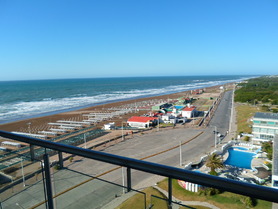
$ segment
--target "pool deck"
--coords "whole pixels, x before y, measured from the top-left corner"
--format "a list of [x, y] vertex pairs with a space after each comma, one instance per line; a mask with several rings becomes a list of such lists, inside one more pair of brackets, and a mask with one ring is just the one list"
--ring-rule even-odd
[[[218, 170], [220, 178], [221, 177], [228, 178], [226, 177], [232, 178], [243, 181], [248, 181], [252, 183], [254, 183], [257, 181], [264, 181], [262, 180], [266, 178], [272, 173], [266, 169], [265, 168], [264, 164], [267, 159], [266, 154], [262, 152], [259, 152], [258, 155], [253, 158], [251, 164], [252, 169], [239, 168], [234, 166], [226, 165], [225, 164], [225, 168], [221, 169]], [[210, 169], [204, 165], [198, 169], [194, 169], [204, 173], [209, 173]], [[222, 156], [223, 162], [228, 158], [229, 154], [227, 150], [226, 150]], [[250, 149], [244, 151], [248, 152], [255, 152], [249, 148], [251, 148], [250, 146], [241, 146], [237, 145], [234, 147], [241, 147], [248, 148]]]

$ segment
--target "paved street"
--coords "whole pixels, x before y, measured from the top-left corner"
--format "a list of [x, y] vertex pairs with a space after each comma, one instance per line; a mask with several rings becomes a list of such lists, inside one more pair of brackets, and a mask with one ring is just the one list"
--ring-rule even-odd
[[[194, 128], [179, 128], [167, 130], [160, 129], [160, 131], [141, 135], [135, 135], [133, 139], [126, 140], [115, 145], [108, 147], [104, 151], [110, 153], [140, 159], [150, 156], [160, 152], [178, 146], [176, 148], [152, 157], [148, 158], [144, 160], [172, 166], [180, 167], [180, 149], [179, 144], [187, 142], [196, 135], [201, 134], [199, 137], [187, 143], [181, 147], [182, 153], [182, 164], [184, 165], [190, 162], [196, 162], [204, 155], [215, 149], [215, 136], [213, 132], [216, 126], [218, 132], [226, 136], [226, 132], [229, 128], [229, 124], [231, 105], [231, 92], [226, 92], [218, 107], [216, 112], [208, 127], [204, 129]], [[114, 185], [97, 180], [92, 180], [65, 193], [56, 198], [54, 203], [59, 208], [99, 208], [114, 199], [116, 194], [118, 196], [122, 194], [122, 188]], [[55, 194], [58, 194], [73, 186], [86, 180], [90, 179], [90, 176], [96, 176], [118, 166], [112, 165], [85, 158], [80, 159], [76, 158], [74, 162], [70, 164], [67, 168], [56, 172], [54, 176], [54, 182]], [[2, 205], [4, 209], [9, 208], [15, 208], [15, 203], [19, 203], [20, 207], [27, 208], [39, 202], [44, 200], [42, 183], [38, 183], [6, 201]], [[156, 176], [133, 170], [132, 171], [132, 188], [138, 189], [155, 184], [154, 179], [161, 179]], [[100, 177], [118, 184], [122, 184], [122, 169], [118, 169]], [[43, 205], [37, 208], [46, 208]], [[229, 140], [225, 136], [224, 141]]]

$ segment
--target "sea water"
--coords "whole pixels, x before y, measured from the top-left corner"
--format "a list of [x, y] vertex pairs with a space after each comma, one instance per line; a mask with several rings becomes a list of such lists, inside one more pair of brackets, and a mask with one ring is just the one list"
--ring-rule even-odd
[[174, 77], [143, 77], [121, 78], [99, 78], [77, 79], [42, 80], [20, 81], [0, 81], [0, 123], [4, 123], [21, 119], [52, 114], [65, 111], [121, 100], [126, 100], [140, 97], [144, 97], [168, 94], [189, 90], [223, 84], [231, 82], [235, 82], [250, 78], [252, 76], [178, 76]]

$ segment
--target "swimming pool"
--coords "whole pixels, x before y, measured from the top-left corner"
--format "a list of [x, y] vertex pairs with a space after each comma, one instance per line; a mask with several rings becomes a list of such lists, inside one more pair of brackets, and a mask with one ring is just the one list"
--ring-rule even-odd
[[186, 106], [173, 106], [177, 109], [181, 109], [185, 107]]
[[248, 148], [242, 147], [233, 147], [234, 149], [243, 150], [248, 150]]
[[243, 150], [247, 150], [246, 148], [236, 147], [232, 147], [228, 149], [229, 155], [227, 159], [224, 163], [225, 164], [235, 166], [241, 168], [251, 169], [251, 162], [253, 158], [256, 154], [252, 152], [246, 152]]

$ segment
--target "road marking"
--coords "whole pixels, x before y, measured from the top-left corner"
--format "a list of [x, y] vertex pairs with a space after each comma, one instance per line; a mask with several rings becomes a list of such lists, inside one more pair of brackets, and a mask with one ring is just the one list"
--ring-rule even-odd
[[[100, 177], [116, 170], [121, 168], [123, 166], [118, 166], [105, 172], [94, 177], [92, 177], [80, 183], [65, 190], [64, 191], [57, 194], [52, 197], [55, 198], [61, 195], [82, 185]], [[179, 145], [172, 147], [168, 149], [162, 151], [148, 156], [140, 159], [138, 160], [144, 160], [161, 154], [172, 150], [178, 148], [180, 145]], [[181, 145], [183, 145], [184, 145], [192, 141], [198, 137], [205, 132], [203, 132], [203, 131], [201, 132], [187, 141], [182, 143]], [[37, 208], [38, 207], [47, 202], [45, 201], [43, 201], [31, 207], [31, 209]]]

